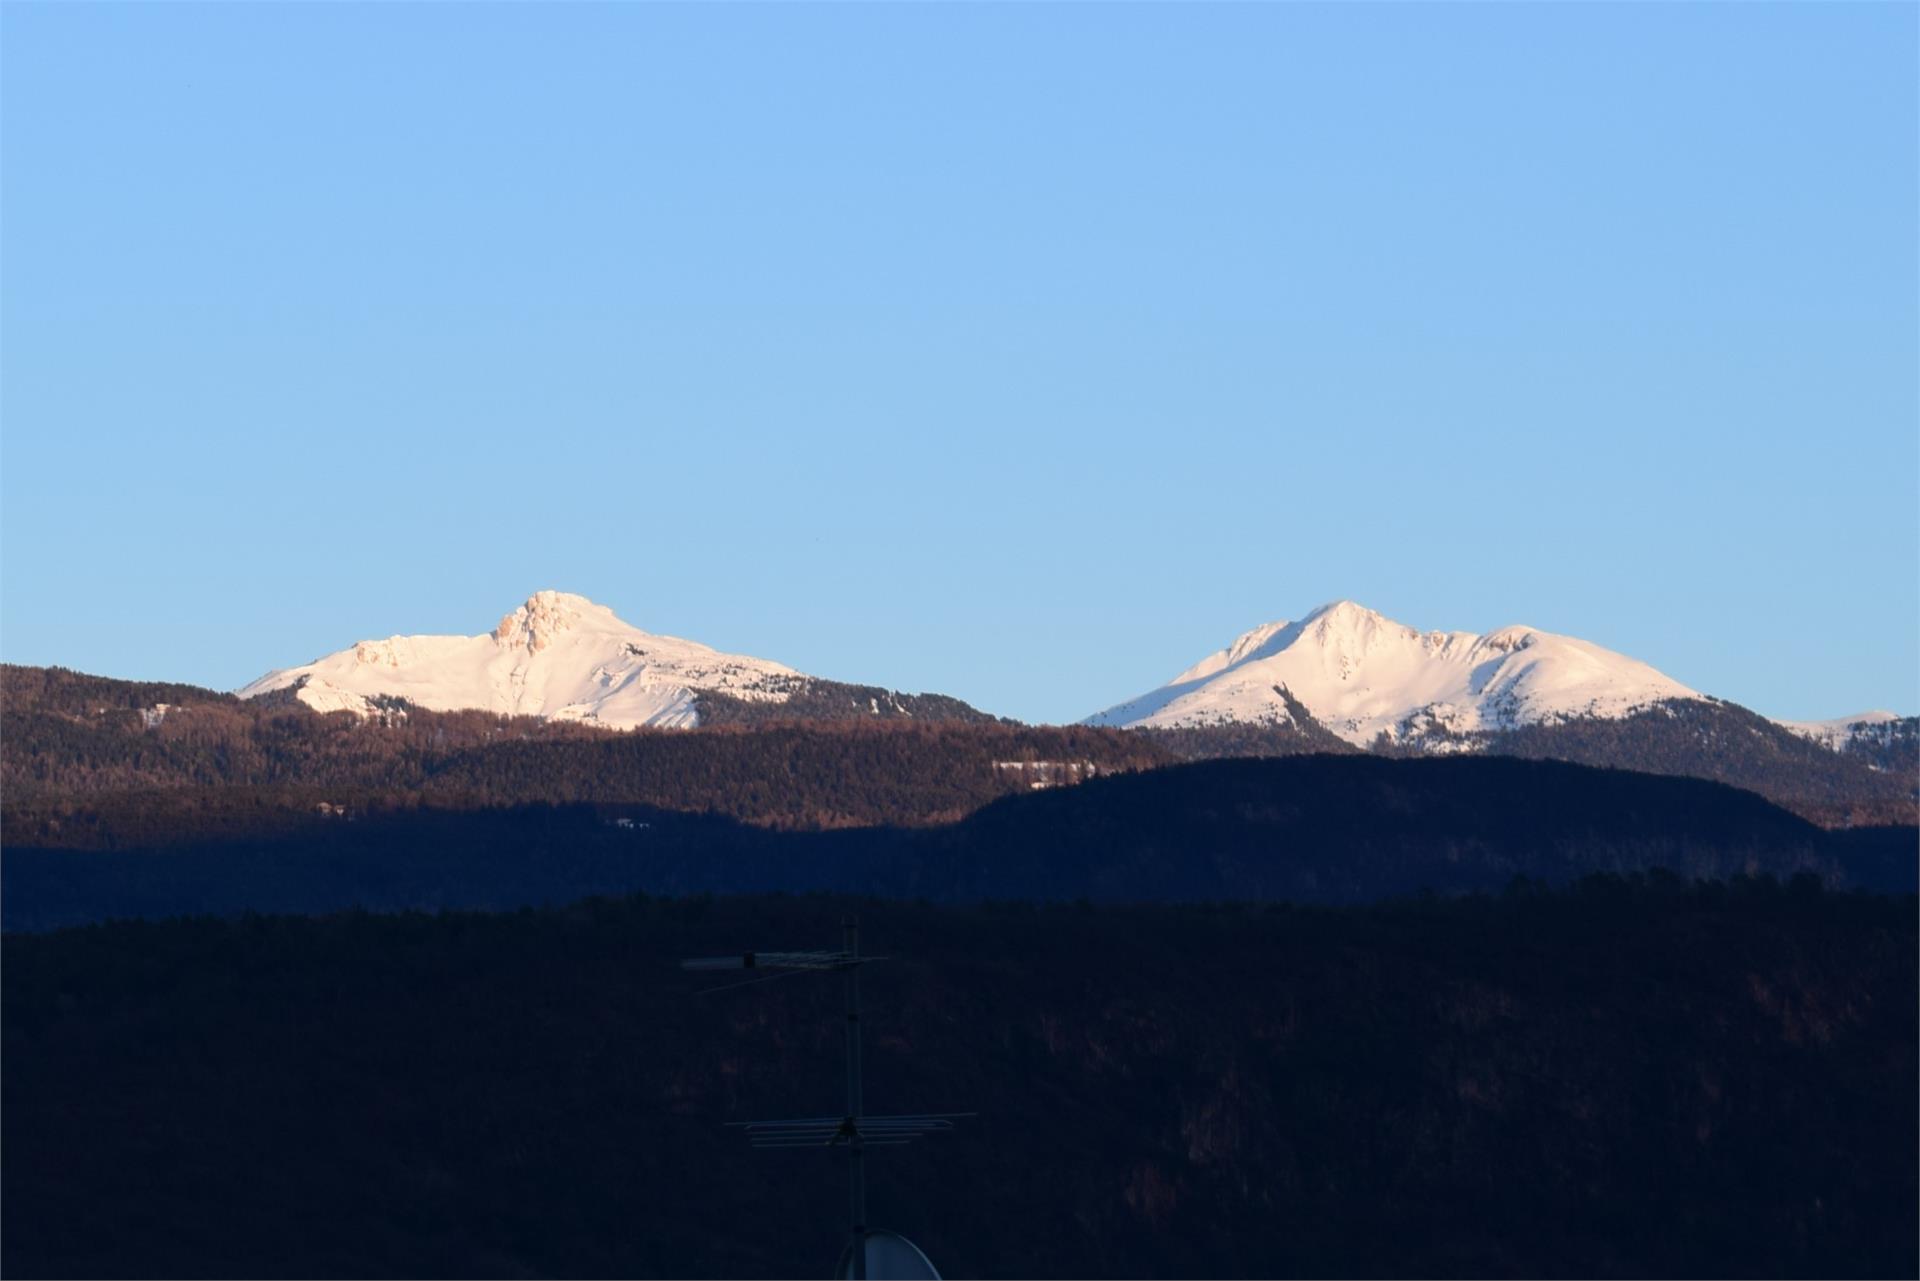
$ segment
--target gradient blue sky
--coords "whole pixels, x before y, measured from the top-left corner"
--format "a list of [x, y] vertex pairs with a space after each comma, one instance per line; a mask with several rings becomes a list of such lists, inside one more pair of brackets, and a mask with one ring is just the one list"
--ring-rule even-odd
[[0, 4], [0, 555], [0, 652], [7, 660], [228, 687], [371, 635], [482, 630], [537, 587], [584, 592], [638, 624], [845, 679], [946, 692], [1023, 719], [1074, 719], [1156, 684], [1250, 626], [1349, 596], [1417, 627], [1481, 630], [1521, 621], [1617, 647], [1701, 688], [1778, 716], [1920, 709], [1920, 123], [1915, 5], [1190, 6], [58, 5]]

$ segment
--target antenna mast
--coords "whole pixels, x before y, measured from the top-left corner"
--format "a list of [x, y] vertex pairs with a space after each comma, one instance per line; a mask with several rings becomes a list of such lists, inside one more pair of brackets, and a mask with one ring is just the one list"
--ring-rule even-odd
[[951, 1132], [953, 1121], [973, 1113], [933, 1113], [869, 1117], [864, 1113], [860, 985], [860, 966], [887, 958], [861, 955], [857, 920], [849, 915], [842, 920], [842, 949], [838, 952], [750, 952], [737, 956], [683, 960], [682, 969], [693, 971], [760, 969], [782, 971], [748, 983], [809, 971], [841, 971], [844, 975], [846, 1110], [843, 1116], [728, 1124], [745, 1131], [754, 1148], [846, 1147], [849, 1155], [849, 1235], [838, 1276], [869, 1281], [871, 1262], [893, 1276], [935, 1278], [940, 1275], [912, 1243], [897, 1234], [875, 1231], [868, 1227], [865, 1158], [868, 1146], [899, 1146], [927, 1134]]
[[847, 1118], [850, 1124], [849, 1147], [851, 1228], [849, 1246], [853, 1281], [867, 1281], [867, 1262], [865, 1244], [867, 1229], [864, 1138], [856, 1122], [864, 1116], [863, 1097], [859, 978], [860, 959], [857, 921], [850, 916], [843, 919], [843, 947], [849, 962], [845, 965]]

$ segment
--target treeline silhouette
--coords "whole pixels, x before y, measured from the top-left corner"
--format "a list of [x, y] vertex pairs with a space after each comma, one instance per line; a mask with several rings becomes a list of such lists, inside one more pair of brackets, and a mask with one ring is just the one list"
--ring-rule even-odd
[[1361, 756], [1216, 761], [1096, 778], [1084, 784], [1002, 798], [956, 823], [936, 827], [779, 831], [730, 819], [623, 804], [532, 805], [472, 810], [402, 805], [374, 796], [365, 808], [304, 812], [268, 803], [251, 819], [241, 810], [231, 830], [182, 839], [204, 821], [157, 807], [175, 793], [128, 798], [129, 815], [108, 820], [109, 836], [144, 820], [154, 839], [102, 849], [80, 814], [43, 839], [25, 822], [12, 831], [0, 874], [0, 919], [8, 929], [43, 929], [122, 916], [462, 907], [502, 909], [636, 890], [665, 894], [833, 891], [943, 901], [1087, 899], [1102, 902], [1236, 900], [1353, 903], [1428, 890], [1447, 895], [1500, 889], [1518, 875], [1557, 885], [1587, 874], [1664, 868], [1691, 878], [1810, 872], [1833, 886], [1904, 892], [1915, 888], [1917, 835], [1912, 827], [1826, 832], [1739, 789], [1693, 780], [1506, 758], [1394, 760]]
[[874, 1111], [975, 1110], [955, 1133], [872, 1158], [873, 1221], [908, 1234], [951, 1276], [1913, 1276], [1916, 1270], [1916, 902], [1822, 892], [1813, 878], [1694, 885], [1657, 874], [1361, 908], [985, 906], [964, 909], [837, 899], [608, 900], [502, 915], [284, 917], [133, 923], [3, 939], [0, 1081], [0, 1270], [15, 1277], [787, 1276], [824, 1274], [843, 1240], [844, 1176], [836, 1153], [751, 1151], [723, 1122], [832, 1112], [839, 1104], [838, 984], [815, 976], [702, 995], [675, 960], [741, 949], [835, 947], [842, 914], [859, 913], [869, 950], [892, 958], [867, 974], [867, 1096]]
[[183, 687], [131, 684], [49, 669], [8, 667], [0, 711], [0, 787], [5, 793], [4, 825], [10, 838], [44, 844], [113, 846], [203, 837], [260, 823], [275, 831], [318, 804], [479, 806], [576, 801], [640, 803], [792, 827], [935, 823], [955, 819], [994, 798], [1029, 787], [1023, 777], [994, 763], [1058, 761], [1106, 772], [1145, 768], [1173, 760], [1169, 753], [1125, 731], [913, 718], [624, 732], [480, 712], [437, 713], [396, 706], [383, 721], [320, 715], [286, 700], [266, 706]]

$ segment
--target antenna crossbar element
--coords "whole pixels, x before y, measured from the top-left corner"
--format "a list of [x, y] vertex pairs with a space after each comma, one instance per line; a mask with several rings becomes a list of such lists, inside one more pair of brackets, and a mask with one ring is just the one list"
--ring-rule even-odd
[[729, 1128], [753, 1130], [787, 1129], [837, 1129], [856, 1124], [862, 1131], [890, 1127], [921, 1128], [951, 1128], [951, 1120], [970, 1118], [976, 1113], [955, 1113], [884, 1115], [853, 1117], [823, 1117], [782, 1120], [727, 1123]]
[[767, 969], [831, 971], [887, 959], [883, 956], [863, 956], [847, 951], [787, 951], [783, 952], [748, 952], [735, 956], [693, 958], [681, 961], [681, 969], [689, 971], [711, 971], [745, 969]]
[[954, 1120], [974, 1115], [970, 1113], [950, 1113], [868, 1117], [814, 1118], [780, 1121], [730, 1123], [730, 1128], [743, 1129], [753, 1147], [833, 1146], [858, 1141], [869, 1146], [877, 1144], [901, 1145], [926, 1135], [952, 1132]]

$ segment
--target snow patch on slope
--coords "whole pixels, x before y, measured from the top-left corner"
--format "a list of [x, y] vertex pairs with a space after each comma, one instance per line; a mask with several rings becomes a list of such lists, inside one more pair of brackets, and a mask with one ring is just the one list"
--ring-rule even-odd
[[810, 679], [793, 669], [767, 660], [723, 653], [696, 642], [649, 633], [621, 621], [611, 610], [578, 595], [542, 590], [502, 618], [492, 632], [477, 636], [399, 636], [363, 642], [305, 665], [271, 672], [236, 692], [243, 699], [291, 687], [301, 702], [318, 710], [370, 714], [374, 697], [398, 697], [430, 710], [479, 710], [584, 722], [612, 728], [690, 727], [697, 722], [696, 696], [710, 690], [742, 699], [782, 702]]
[[1482, 635], [1465, 632], [1420, 632], [1347, 600], [1321, 606], [1298, 622], [1273, 622], [1251, 630], [1159, 688], [1088, 718], [1088, 724], [1136, 727], [1189, 727], [1228, 723], [1284, 724], [1292, 720], [1278, 691], [1282, 686], [1318, 720], [1348, 742], [1367, 747], [1383, 732], [1391, 739], [1467, 734], [1582, 716], [1617, 717], [1667, 699], [1698, 699], [1703, 696], [1645, 664], [1587, 642], [1519, 625]]
[[1836, 751], [1843, 750], [1861, 731], [1863, 727], [1880, 725], [1901, 720], [1900, 716], [1894, 712], [1876, 709], [1848, 716], [1818, 721], [1793, 721], [1776, 719], [1775, 724]]

